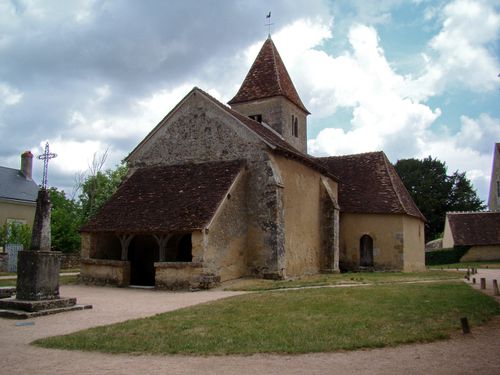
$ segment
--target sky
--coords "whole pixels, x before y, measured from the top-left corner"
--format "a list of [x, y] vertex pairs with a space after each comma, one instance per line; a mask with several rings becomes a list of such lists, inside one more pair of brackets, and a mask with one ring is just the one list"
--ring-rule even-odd
[[[41, 155], [46, 141], [58, 156], [49, 163], [49, 184], [75, 197], [76, 177], [87, 172], [94, 156], [100, 157], [107, 151], [105, 168], [114, 168], [195, 85], [225, 103], [234, 96], [268, 34], [266, 15], [271, 11], [272, 38], [307, 109], [312, 113], [308, 119], [308, 152], [314, 156], [341, 155], [383, 150], [393, 163], [400, 159], [433, 157], [446, 162], [449, 175], [457, 170], [465, 172], [482, 199], [487, 201], [494, 143], [500, 141], [500, 0], [293, 0], [195, 0], [108, 0], [39, 0], [0, 0], [0, 165], [15, 168], [20, 166], [20, 155], [25, 149]], [[34, 179], [41, 182], [42, 162], [34, 161]]]

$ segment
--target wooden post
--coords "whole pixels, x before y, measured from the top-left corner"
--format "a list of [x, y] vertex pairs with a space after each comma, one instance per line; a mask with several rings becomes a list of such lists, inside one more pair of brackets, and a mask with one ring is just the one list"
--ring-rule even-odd
[[166, 249], [168, 241], [171, 237], [171, 235], [167, 235], [161, 234], [163, 235], [153, 235], [157, 242], [159, 247], [159, 261], [161, 262], [165, 262], [166, 258]]
[[480, 289], [486, 289], [486, 279], [484, 278], [480, 278]]
[[468, 334], [472, 331], [470, 331], [470, 327], [468, 321], [469, 320], [465, 317], [464, 317], [460, 319], [462, 328], [463, 334]]
[[495, 296], [499, 296], [500, 294], [500, 293], [497, 281], [495, 278], [493, 281], [493, 291]]
[[121, 245], [121, 260], [124, 261], [128, 260], [128, 248], [130, 243], [134, 236], [133, 234], [118, 234], [118, 237], [120, 241]]

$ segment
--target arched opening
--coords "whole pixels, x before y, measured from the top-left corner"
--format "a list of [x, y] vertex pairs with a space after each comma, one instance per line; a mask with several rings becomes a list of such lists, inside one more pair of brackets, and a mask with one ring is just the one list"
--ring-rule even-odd
[[373, 240], [371, 236], [365, 234], [361, 237], [360, 242], [360, 266], [363, 267], [373, 267]]
[[93, 234], [93, 238], [94, 246], [92, 246], [89, 254], [90, 258], [98, 259], [115, 260], [120, 260], [121, 256], [121, 247], [119, 239], [114, 234], [106, 233], [99, 233], [97, 234]]
[[155, 286], [155, 275], [154, 262], [159, 262], [159, 248], [156, 239], [152, 236], [142, 235], [138, 235], [134, 237], [129, 246], [128, 255], [128, 259], [130, 262], [130, 285], [151, 286]]
[[173, 235], [169, 240], [167, 244], [166, 253], [166, 262], [192, 262], [192, 239], [191, 232], [187, 234], [181, 234]]

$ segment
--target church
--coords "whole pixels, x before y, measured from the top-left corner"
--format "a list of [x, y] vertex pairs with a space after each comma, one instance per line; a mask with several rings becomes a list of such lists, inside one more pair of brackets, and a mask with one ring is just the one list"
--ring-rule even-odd
[[82, 254], [81, 280], [88, 284], [125, 286], [142, 285], [165, 289], [208, 289], [221, 282], [242, 277], [281, 279], [351, 270], [385, 270], [424, 271], [424, 218], [409, 195], [392, 165], [383, 152], [316, 158], [307, 154], [307, 119], [309, 112], [300, 98], [271, 37], [263, 45], [236, 95], [225, 105], [197, 87], [193, 88], [126, 157], [129, 174], [113, 196], [90, 221], [82, 227]]

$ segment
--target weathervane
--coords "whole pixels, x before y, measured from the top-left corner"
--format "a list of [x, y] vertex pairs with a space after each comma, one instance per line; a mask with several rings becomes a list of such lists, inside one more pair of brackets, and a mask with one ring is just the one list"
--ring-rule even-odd
[[37, 156], [38, 159], [43, 160], [44, 163], [42, 181], [42, 186], [41, 184], [42, 189], [46, 190], [47, 186], [47, 185], [48, 163], [50, 159], [57, 157], [57, 154], [49, 152], [49, 144], [47, 141], [45, 146], [44, 153], [44, 154]]
[[271, 35], [270, 32], [271, 28], [272, 27], [270, 26], [275, 24], [271, 23], [271, 11], [268, 11], [270, 12], [266, 15], [266, 19], [268, 19], [267, 24], [266, 22], [265, 26], [268, 26], [268, 37], [272, 36]]

